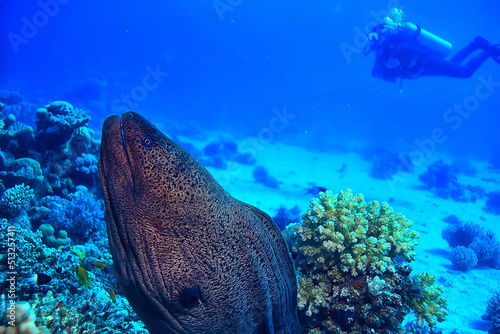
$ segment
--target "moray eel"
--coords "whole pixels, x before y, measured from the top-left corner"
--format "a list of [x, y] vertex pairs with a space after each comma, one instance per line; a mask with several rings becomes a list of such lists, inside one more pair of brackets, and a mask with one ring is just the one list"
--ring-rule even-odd
[[113, 115], [106, 119], [103, 128], [99, 166], [100, 179], [104, 197], [109, 244], [117, 276], [126, 297], [151, 334], [180, 333], [232, 334], [301, 333], [297, 313], [297, 284], [293, 262], [278, 228], [267, 214], [230, 196], [195, 158], [137, 113], [127, 112], [121, 116]]

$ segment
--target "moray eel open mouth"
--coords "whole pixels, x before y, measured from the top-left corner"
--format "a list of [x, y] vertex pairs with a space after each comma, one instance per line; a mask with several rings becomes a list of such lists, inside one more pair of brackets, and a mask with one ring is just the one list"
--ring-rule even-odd
[[224, 191], [208, 171], [190, 154], [141, 116], [132, 112], [108, 117], [104, 123], [99, 162], [99, 173], [106, 209], [105, 215], [110, 249], [118, 279], [130, 304], [145, 324], [150, 334], [182, 333], [211, 334], [299, 334], [300, 328], [296, 312], [297, 302], [297, 283], [293, 263], [280, 231], [268, 215], [256, 208], [237, 200]]

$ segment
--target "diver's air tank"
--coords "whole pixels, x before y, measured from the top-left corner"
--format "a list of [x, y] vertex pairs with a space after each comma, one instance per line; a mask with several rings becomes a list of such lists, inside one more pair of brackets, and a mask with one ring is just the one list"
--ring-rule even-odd
[[447, 56], [451, 53], [452, 44], [447, 41], [412, 23], [403, 21], [403, 12], [394, 7], [390, 12], [389, 16], [385, 18], [386, 23], [392, 26], [398, 26], [404, 30], [408, 36], [413, 37], [415, 41], [432, 52], [443, 57]]
[[409, 36], [414, 36], [416, 41], [420, 44], [434, 53], [443, 57], [447, 57], [450, 53], [452, 48], [452, 44], [445, 40], [410, 22], [404, 22], [402, 25], [403, 28]]

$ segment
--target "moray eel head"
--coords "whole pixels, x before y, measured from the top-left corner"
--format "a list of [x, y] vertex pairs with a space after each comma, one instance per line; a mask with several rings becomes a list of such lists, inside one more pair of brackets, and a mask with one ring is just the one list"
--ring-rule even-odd
[[207, 170], [186, 151], [137, 113], [127, 112], [121, 116], [115, 115], [108, 117], [104, 122], [99, 163], [99, 172], [106, 208], [106, 219], [110, 248], [118, 279], [130, 304], [144, 322], [151, 334], [178, 333], [216, 334], [243, 333], [265, 334], [278, 333], [300, 333], [300, 327], [296, 313], [297, 284], [292, 260], [281, 235], [271, 218], [258, 209], [235, 199], [224, 191]]

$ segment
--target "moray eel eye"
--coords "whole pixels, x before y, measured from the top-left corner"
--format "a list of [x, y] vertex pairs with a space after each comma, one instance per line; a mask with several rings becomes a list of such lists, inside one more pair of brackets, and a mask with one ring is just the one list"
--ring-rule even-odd
[[198, 288], [186, 288], [181, 291], [179, 298], [180, 304], [185, 308], [189, 308], [193, 307], [197, 305], [199, 301], [199, 292]]
[[150, 137], [144, 136], [146, 137], [143, 137], [141, 141], [142, 145], [144, 145], [146, 147], [151, 147], [153, 143], [152, 139]]

